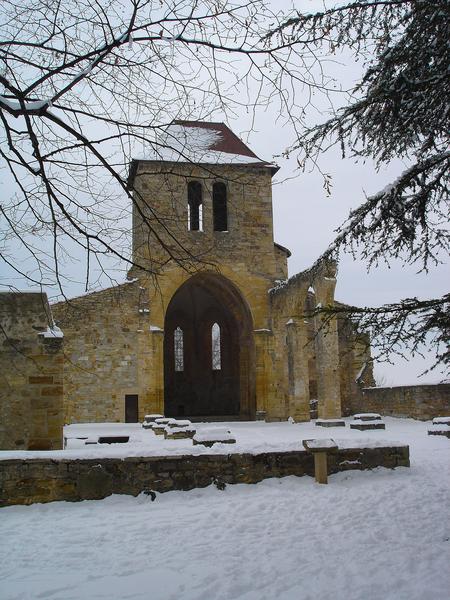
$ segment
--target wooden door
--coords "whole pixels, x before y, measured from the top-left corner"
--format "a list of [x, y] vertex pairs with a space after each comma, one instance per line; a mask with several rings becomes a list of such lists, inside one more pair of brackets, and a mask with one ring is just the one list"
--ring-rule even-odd
[[125, 395], [125, 422], [129, 423], [133, 423], [138, 422], [138, 395]]

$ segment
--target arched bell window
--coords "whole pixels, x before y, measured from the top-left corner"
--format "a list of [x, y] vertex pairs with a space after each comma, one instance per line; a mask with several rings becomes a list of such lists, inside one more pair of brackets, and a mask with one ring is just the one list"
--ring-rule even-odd
[[183, 334], [183, 330], [178, 326], [174, 331], [174, 366], [176, 372], [184, 372], [184, 353]]
[[202, 188], [201, 183], [197, 181], [190, 181], [188, 184], [188, 230], [193, 231], [203, 231], [203, 222]]
[[213, 215], [214, 231], [228, 231], [227, 206], [227, 192], [226, 185], [220, 181], [213, 184]]
[[220, 327], [218, 323], [214, 323], [211, 330], [212, 352], [212, 369], [217, 371], [221, 369], [221, 332]]

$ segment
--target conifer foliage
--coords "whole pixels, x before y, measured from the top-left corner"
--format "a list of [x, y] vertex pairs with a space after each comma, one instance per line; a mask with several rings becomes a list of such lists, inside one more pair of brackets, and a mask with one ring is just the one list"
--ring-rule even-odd
[[[366, 63], [363, 76], [352, 92], [351, 101], [325, 122], [308, 129], [288, 152], [299, 151], [304, 162], [319, 161], [321, 152], [333, 144], [339, 145], [343, 156], [373, 158], [379, 167], [395, 158], [402, 158], [408, 166], [397, 179], [369, 198], [350, 214], [347, 222], [337, 230], [337, 237], [320, 260], [329, 259], [341, 249], [361, 254], [370, 267], [398, 258], [427, 271], [447, 258], [449, 249], [448, 202], [450, 158], [448, 133], [450, 129], [450, 77], [450, 3], [446, 0], [361, 0], [313, 14], [296, 14], [270, 33], [269, 38], [280, 38], [285, 43], [314, 41], [320, 50], [330, 53], [347, 48]], [[448, 349], [450, 339], [449, 294], [441, 298], [428, 300], [410, 299], [375, 309], [348, 308], [360, 327], [370, 328], [378, 352], [385, 357], [391, 352], [417, 351], [431, 336], [436, 352], [436, 364], [448, 364], [450, 360]]]

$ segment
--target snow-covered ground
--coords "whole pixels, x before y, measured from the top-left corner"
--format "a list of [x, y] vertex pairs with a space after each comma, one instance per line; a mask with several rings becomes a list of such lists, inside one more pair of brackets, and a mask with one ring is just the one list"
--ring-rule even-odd
[[[311, 437], [330, 437], [348, 444], [365, 439], [375, 443], [397, 441], [410, 444], [411, 467], [393, 470], [355, 471], [331, 475], [327, 486], [316, 484], [311, 477], [274, 479], [255, 485], [229, 485], [222, 492], [214, 487], [192, 491], [157, 494], [155, 502], [148, 497], [113, 496], [104, 500], [0, 508], [0, 596], [1, 600], [71, 599], [224, 600], [448, 600], [450, 584], [450, 439], [426, 435], [429, 424], [411, 420], [385, 418], [386, 431], [357, 432], [348, 428], [324, 429], [308, 424], [228, 423], [237, 440], [236, 449], [266, 450], [299, 447], [299, 440]], [[100, 430], [132, 431], [132, 443], [114, 447], [97, 446], [54, 453], [74, 457], [81, 453], [115, 453], [152, 454], [192, 449], [190, 440], [166, 442], [135, 426], [103, 425]], [[89, 434], [96, 435], [92, 425]]]
[[[14, 458], [85, 458], [136, 456], [154, 456], [176, 454], [227, 454], [231, 452], [247, 452], [252, 454], [274, 451], [303, 450], [302, 440], [313, 438], [333, 438], [342, 447], [386, 445], [392, 443], [409, 444], [412, 436], [420, 446], [430, 447], [427, 431], [431, 426], [430, 422], [415, 421], [410, 419], [397, 419], [387, 417], [383, 419], [386, 424], [386, 430], [363, 431], [351, 430], [348, 425], [353, 419], [349, 418], [345, 419], [346, 427], [327, 428], [314, 426], [316, 422], [293, 424], [287, 422], [275, 423], [254, 422], [200, 423], [194, 425], [198, 432], [215, 426], [219, 428], [227, 427], [236, 439], [236, 445], [218, 444], [210, 448], [194, 446], [191, 439], [177, 440], [166, 440], [161, 436], [157, 436], [150, 430], [143, 429], [140, 424], [108, 423], [79, 424], [64, 427], [64, 435], [68, 438], [67, 449], [63, 451], [0, 451], [0, 460]], [[100, 436], [131, 436], [128, 444], [107, 444], [85, 445], [85, 440], [78, 440], [77, 437], [86, 437], [90, 440], [96, 440]]]

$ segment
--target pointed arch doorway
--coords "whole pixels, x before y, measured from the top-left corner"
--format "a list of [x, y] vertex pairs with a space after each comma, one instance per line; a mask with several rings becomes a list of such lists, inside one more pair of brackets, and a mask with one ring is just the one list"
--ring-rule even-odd
[[172, 298], [166, 312], [164, 330], [164, 384], [165, 414], [169, 416], [206, 417], [233, 417], [243, 419], [253, 419], [255, 411], [255, 355], [253, 335], [253, 321], [247, 304], [234, 284], [220, 274], [202, 273], [194, 276], [180, 286]]

